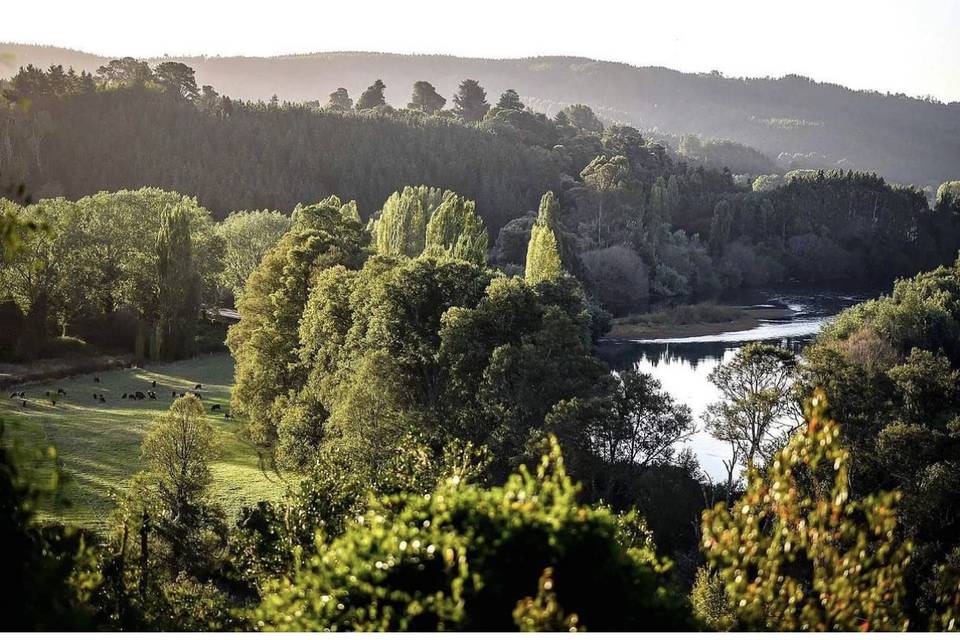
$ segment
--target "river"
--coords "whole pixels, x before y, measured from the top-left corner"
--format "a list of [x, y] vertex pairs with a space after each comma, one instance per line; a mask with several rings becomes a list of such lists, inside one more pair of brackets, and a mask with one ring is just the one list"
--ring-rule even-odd
[[[779, 345], [799, 353], [825, 323], [846, 307], [884, 293], [877, 289], [867, 290], [848, 287], [815, 290], [785, 287], [776, 289], [743, 291], [720, 302], [755, 307], [788, 308], [792, 313], [788, 318], [764, 321], [753, 329], [686, 338], [621, 341], [602, 344], [601, 356], [612, 368], [620, 370], [632, 367], [654, 375], [674, 398], [690, 407], [698, 425], [702, 425], [700, 418], [707, 405], [719, 399], [719, 391], [707, 378], [717, 365], [730, 360], [741, 347], [750, 342], [760, 341]], [[699, 428], [687, 444], [697, 456], [701, 467], [715, 482], [725, 478], [723, 462], [729, 455], [729, 447]]]

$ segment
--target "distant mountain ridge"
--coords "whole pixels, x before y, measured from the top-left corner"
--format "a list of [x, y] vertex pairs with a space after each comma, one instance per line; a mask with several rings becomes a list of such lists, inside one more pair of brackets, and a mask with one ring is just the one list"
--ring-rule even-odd
[[[728, 78], [718, 74], [685, 73], [660, 67], [644, 67], [572, 57], [544, 57], [517, 59], [483, 59], [436, 55], [343, 52], [289, 55], [266, 58], [248, 57], [171, 57], [195, 68], [199, 83], [212, 85], [223, 94], [245, 99], [268, 99], [273, 95], [289, 101], [326, 100], [327, 94], [342, 85], [354, 98], [377, 77], [387, 83], [387, 101], [396, 106], [406, 105], [413, 82], [428, 79], [449, 101], [462, 78], [476, 78], [485, 88], [492, 103], [505, 88], [516, 88], [529, 105], [550, 113], [571, 103], [589, 104], [606, 120], [623, 122], [669, 135], [689, 133], [734, 140], [761, 150], [786, 168], [850, 168], [877, 172], [892, 181], [936, 188], [939, 182], [960, 177], [960, 103], [943, 104], [904, 96], [854, 90], [793, 75], [776, 78]], [[13, 54], [9, 68], [0, 67], [0, 76], [11, 76], [20, 65], [32, 64], [44, 67], [54, 63], [94, 71], [109, 58], [61, 48], [0, 43], [0, 53]]]

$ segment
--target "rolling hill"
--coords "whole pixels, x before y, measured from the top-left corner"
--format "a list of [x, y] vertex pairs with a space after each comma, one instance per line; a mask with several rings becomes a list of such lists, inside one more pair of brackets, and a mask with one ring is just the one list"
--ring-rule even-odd
[[[944, 104], [905, 96], [856, 91], [794, 75], [777, 78], [728, 78], [716, 73], [690, 74], [659, 67], [641, 67], [574, 57], [549, 57], [493, 60], [434, 55], [335, 52], [261, 58], [241, 57], [177, 57], [196, 70], [199, 83], [212, 85], [223, 94], [246, 99], [321, 100], [336, 87], [343, 86], [355, 97], [377, 77], [387, 84], [387, 100], [398, 107], [406, 104], [413, 81], [427, 79], [449, 98], [462, 78], [477, 78], [492, 101], [505, 88], [516, 88], [529, 106], [551, 113], [570, 103], [590, 104], [607, 121], [625, 122], [668, 138], [688, 132], [745, 143], [778, 160], [782, 168], [847, 168], [879, 172], [891, 181], [936, 187], [940, 182], [960, 176], [960, 103]], [[108, 59], [68, 49], [20, 44], [0, 44], [8, 66], [0, 69], [0, 75], [11, 76], [19, 65], [58, 63], [92, 71]]]

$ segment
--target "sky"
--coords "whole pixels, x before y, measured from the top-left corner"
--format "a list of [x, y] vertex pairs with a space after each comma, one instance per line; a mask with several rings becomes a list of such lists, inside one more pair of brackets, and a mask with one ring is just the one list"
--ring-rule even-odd
[[374, 51], [400, 53], [438, 53], [476, 57], [508, 58], [541, 55], [571, 55], [696, 72], [718, 70], [729, 76], [781, 76], [790, 72], [851, 87], [960, 101], [960, 0], [662, 0], [652, 1], [484, 0], [460, 3], [453, 0], [271, 1], [169, 0], [148, 3], [131, 0], [6, 0], [0, 10], [0, 41], [56, 45], [109, 56], [212, 55], [264, 56], [325, 51]]

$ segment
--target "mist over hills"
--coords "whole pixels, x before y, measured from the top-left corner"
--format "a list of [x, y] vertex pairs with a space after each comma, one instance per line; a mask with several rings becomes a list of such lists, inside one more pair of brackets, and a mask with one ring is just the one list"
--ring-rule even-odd
[[[377, 77], [385, 81], [387, 101], [396, 106], [406, 105], [414, 81], [427, 79], [449, 100], [462, 78], [476, 78], [486, 89], [491, 102], [506, 88], [516, 88], [529, 106], [552, 114], [567, 104], [588, 103], [607, 121], [628, 123], [667, 138], [686, 133], [733, 140], [752, 146], [775, 159], [782, 168], [837, 168], [875, 171], [892, 181], [933, 187], [960, 174], [960, 103], [944, 104], [910, 97], [853, 90], [792, 75], [776, 78], [727, 78], [718, 73], [698, 74], [572, 57], [548, 57], [494, 60], [448, 56], [337, 52], [269, 57], [174, 57], [196, 69], [198, 83], [213, 85], [219, 92], [236, 98], [265, 100], [276, 94], [281, 100], [325, 102], [327, 94], [342, 85], [355, 97]], [[0, 67], [0, 76], [12, 76], [19, 66], [60, 64], [93, 72], [109, 58], [62, 48], [0, 43], [0, 53], [8, 54], [8, 68]]]

